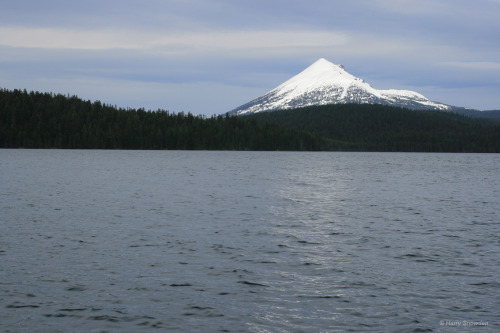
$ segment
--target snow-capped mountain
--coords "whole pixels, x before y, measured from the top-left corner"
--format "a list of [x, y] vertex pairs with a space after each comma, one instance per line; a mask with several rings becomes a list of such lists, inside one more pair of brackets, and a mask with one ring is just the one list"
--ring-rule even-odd
[[269, 92], [263, 96], [257, 98], [229, 112], [238, 115], [283, 109], [287, 109], [315, 105], [355, 103], [383, 104], [415, 109], [432, 109], [449, 111], [453, 108], [447, 105], [431, 101], [419, 93], [406, 90], [378, 90], [363, 80], [352, 75], [346, 71], [342, 65], [337, 65], [321, 58], [303, 71]]

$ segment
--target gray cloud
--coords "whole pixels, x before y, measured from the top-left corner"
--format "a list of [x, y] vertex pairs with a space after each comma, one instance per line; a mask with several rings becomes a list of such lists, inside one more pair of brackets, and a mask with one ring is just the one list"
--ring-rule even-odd
[[182, 109], [205, 114], [222, 113], [271, 89], [321, 57], [344, 64], [350, 72], [368, 81], [378, 88], [414, 89], [432, 99], [452, 104], [484, 109], [500, 108], [498, 97], [500, 46], [498, 38], [500, 10], [500, 1], [492, 0], [467, 1], [463, 0], [370, 0], [338, 1], [316, 0], [307, 1], [289, 0], [239, 2], [224, 0], [200, 1], [119, 0], [74, 2], [55, 0], [44, 1], [19, 0], [0, 3], [0, 86], [10, 88], [24, 88], [75, 94], [124, 106], [144, 106], [150, 108]]

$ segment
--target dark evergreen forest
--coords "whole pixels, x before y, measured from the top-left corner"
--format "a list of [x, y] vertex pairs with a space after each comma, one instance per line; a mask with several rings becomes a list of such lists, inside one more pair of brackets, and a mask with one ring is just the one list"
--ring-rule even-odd
[[323, 148], [322, 140], [307, 133], [281, 127], [273, 123], [259, 122], [253, 119], [244, 119], [234, 116], [213, 116], [209, 118], [202, 116], [195, 116], [190, 113], [171, 113], [165, 110], [149, 111], [142, 109], [124, 109], [96, 102], [85, 101], [77, 97], [16, 90], [11, 91], [3, 89], [0, 93], [0, 148], [53, 148], [76, 149], [154, 149], [217, 150], [319, 150]]
[[254, 114], [246, 117], [260, 121], [276, 123], [284, 127], [307, 132], [328, 139], [328, 150], [375, 151], [434, 152], [479, 152], [500, 153], [500, 123], [495, 119], [486, 119], [474, 118], [449, 112], [418, 110], [410, 110], [391, 106], [363, 104], [333, 104], [322, 106], [314, 106], [297, 109]]
[[213, 150], [321, 150], [376, 151], [441, 152], [500, 152], [500, 125], [494, 121], [467, 117], [448, 112], [426, 111], [416, 111], [381, 105], [354, 104], [317, 106], [291, 110], [268, 112], [247, 116], [220, 115], [211, 117], [195, 116], [190, 113], [173, 113], [164, 110], [148, 111], [141, 109], [125, 109], [101, 103], [82, 100], [76, 96], [2, 89], [0, 93], [0, 148], [53, 148], [76, 149], [160, 149]]

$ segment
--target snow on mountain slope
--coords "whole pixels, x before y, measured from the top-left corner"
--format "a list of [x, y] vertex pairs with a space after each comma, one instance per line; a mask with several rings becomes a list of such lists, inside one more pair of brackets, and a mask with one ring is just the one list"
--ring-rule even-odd
[[315, 105], [357, 103], [384, 104], [404, 107], [412, 109], [425, 109], [448, 110], [452, 107], [440, 103], [432, 102], [422, 95], [413, 91], [392, 89], [388, 90], [377, 90], [363, 80], [352, 75], [346, 71], [342, 65], [336, 65], [322, 58], [303, 71], [264, 95], [229, 112], [237, 115], [282, 109], [294, 108]]

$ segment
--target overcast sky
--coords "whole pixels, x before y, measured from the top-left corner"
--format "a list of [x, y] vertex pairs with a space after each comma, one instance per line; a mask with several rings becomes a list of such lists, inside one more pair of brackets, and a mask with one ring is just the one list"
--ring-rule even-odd
[[500, 0], [255, 0], [249, 1], [217, 0], [0, 0], [0, 87], [10, 89], [15, 88], [76, 95], [84, 99], [97, 100], [116, 106], [189, 112], [208, 115], [224, 113], [266, 93], [321, 58], [344, 65], [348, 72], [363, 79], [378, 89], [407, 89], [414, 90], [435, 101], [478, 109], [500, 109]]

